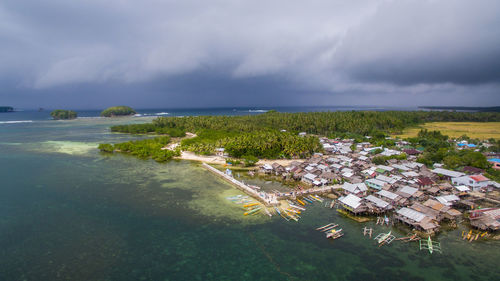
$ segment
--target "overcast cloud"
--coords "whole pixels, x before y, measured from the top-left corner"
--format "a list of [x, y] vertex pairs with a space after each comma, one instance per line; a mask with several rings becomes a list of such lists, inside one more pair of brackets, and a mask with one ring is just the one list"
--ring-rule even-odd
[[324, 105], [384, 105], [407, 106], [438, 104], [443, 105], [500, 105], [500, 1], [423, 1], [346, 1], [294, 1], [290, 0], [260, 1], [217, 0], [213, 1], [107, 0], [3, 0], [0, 4], [0, 103], [17, 107], [51, 107], [56, 106], [97, 108], [115, 104], [126, 104], [141, 107]]

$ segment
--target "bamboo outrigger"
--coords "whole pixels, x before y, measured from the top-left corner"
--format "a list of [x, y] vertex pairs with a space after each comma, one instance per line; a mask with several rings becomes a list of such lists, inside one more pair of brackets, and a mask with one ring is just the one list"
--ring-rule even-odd
[[373, 228], [367, 228], [366, 225], [363, 229], [363, 234], [364, 236], [369, 235], [370, 239], [372, 236]]
[[261, 207], [257, 207], [257, 208], [252, 209], [244, 213], [245, 216], [249, 215], [254, 214], [262, 209]]
[[395, 238], [395, 236], [390, 233], [393, 231], [391, 231], [387, 233], [381, 233], [377, 235], [377, 236], [373, 239], [376, 240], [379, 245], [379, 247], [385, 244], [390, 244]]
[[425, 249], [427, 249], [430, 253], [431, 254], [435, 251], [441, 253], [442, 253], [440, 243], [431, 240], [430, 235], [427, 240], [425, 242], [421, 240], [419, 241], [420, 249], [420, 250]]
[[328, 227], [320, 231], [324, 232], [334, 229], [336, 227], [338, 227], [338, 224], [334, 224], [334, 225]]
[[325, 228], [334, 224], [335, 223], [330, 223], [321, 227], [316, 228], [316, 230], [321, 230]]

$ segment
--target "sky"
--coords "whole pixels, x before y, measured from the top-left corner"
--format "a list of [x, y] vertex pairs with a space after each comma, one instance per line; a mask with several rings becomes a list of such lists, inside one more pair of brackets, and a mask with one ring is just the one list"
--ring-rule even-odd
[[364, 1], [310, 0], [306, 1], [288, 0], [175, 0], [1, 0], [0, 5], [0, 105], [9, 105], [18, 108], [39, 108], [97, 109], [115, 105], [128, 105], [136, 108], [300, 106], [351, 105], [380, 106], [420, 106], [429, 105], [500, 106], [500, 0], [464, 0], [370, 0]]

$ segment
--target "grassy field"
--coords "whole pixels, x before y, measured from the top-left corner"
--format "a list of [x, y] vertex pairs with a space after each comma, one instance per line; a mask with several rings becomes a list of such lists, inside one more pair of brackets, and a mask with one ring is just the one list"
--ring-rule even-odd
[[459, 137], [465, 134], [466, 135], [472, 138], [485, 139], [491, 138], [500, 139], [500, 122], [432, 122], [430, 123], [426, 123], [418, 127], [414, 128], [409, 128], [404, 131], [402, 135], [396, 135], [401, 138], [405, 138], [412, 137], [416, 136], [421, 129], [436, 130], [441, 131], [441, 133], [450, 137]]

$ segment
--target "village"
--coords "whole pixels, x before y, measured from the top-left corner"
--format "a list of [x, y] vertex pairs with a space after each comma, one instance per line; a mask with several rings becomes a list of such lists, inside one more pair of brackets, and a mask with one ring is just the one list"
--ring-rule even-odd
[[[455, 228], [458, 223], [468, 223], [471, 227], [484, 232], [494, 232], [500, 230], [500, 184], [485, 177], [482, 170], [474, 167], [464, 167], [461, 172], [444, 169], [442, 164], [435, 164], [431, 169], [416, 161], [418, 155], [423, 152], [408, 146], [407, 142], [398, 140], [394, 149], [375, 147], [368, 142], [356, 143], [351, 139], [337, 139], [319, 138], [324, 149], [324, 153], [315, 153], [309, 160], [293, 161], [288, 165], [284, 166], [278, 163], [260, 165], [257, 172], [268, 177], [274, 177], [279, 180], [296, 182], [297, 188], [288, 193], [278, 193], [274, 194], [260, 193], [262, 197], [272, 197], [273, 202], [291, 198], [295, 199], [308, 194], [328, 194], [328, 197], [333, 198], [331, 207], [335, 206], [341, 212], [347, 213], [352, 218], [362, 217], [385, 218], [394, 223], [403, 224], [414, 230], [426, 235], [436, 234], [444, 224]], [[374, 164], [371, 160], [377, 156], [396, 156], [402, 154], [406, 157], [389, 157], [385, 166]], [[458, 149], [475, 149], [476, 145], [460, 142], [456, 144]], [[495, 169], [500, 169], [500, 158], [489, 159]]]

